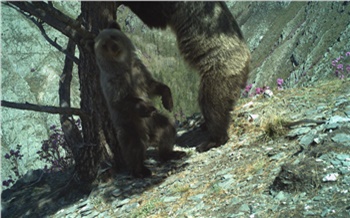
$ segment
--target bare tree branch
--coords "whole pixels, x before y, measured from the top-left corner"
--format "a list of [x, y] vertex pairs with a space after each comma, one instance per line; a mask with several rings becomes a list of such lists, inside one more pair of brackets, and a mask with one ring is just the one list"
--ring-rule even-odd
[[79, 58], [75, 57], [73, 52], [73, 54], [72, 54], [68, 52], [59, 45], [56, 41], [56, 40], [57, 39], [53, 40], [47, 35], [45, 30], [42, 24], [44, 22], [39, 22], [37, 21], [33, 18], [28, 16], [27, 18], [31, 20], [39, 29], [46, 40], [53, 46], [63, 53], [69, 58], [73, 61], [74, 61], [74, 63], [78, 65], [79, 63]]
[[[59, 105], [62, 107], [70, 107], [71, 86], [72, 76], [73, 67], [73, 63], [72, 59], [68, 58], [68, 56], [66, 56], [64, 64], [63, 72], [62, 73], [59, 82], [59, 91], [58, 89], [59, 97]], [[68, 54], [74, 54], [75, 52], [76, 45], [73, 40], [69, 39], [66, 50]]]
[[43, 106], [39, 105], [31, 104], [27, 102], [23, 104], [24, 103], [18, 103], [1, 100], [1, 106], [6, 107], [18, 109], [35, 111], [44, 112], [54, 114], [62, 114], [77, 115], [83, 117], [87, 117], [87, 114], [83, 111], [81, 109], [75, 108], [66, 108], [50, 106]]
[[[61, 107], [71, 107], [70, 100], [70, 90], [72, 77], [73, 65], [74, 65], [73, 60], [70, 59], [68, 55], [74, 55], [76, 46], [73, 40], [69, 39], [66, 49], [67, 53], [63, 70], [61, 77], [59, 81], [59, 103]], [[71, 149], [73, 155], [75, 160], [79, 157], [80, 149], [83, 144], [83, 139], [82, 135], [77, 126], [74, 119], [71, 115], [63, 114], [65, 115], [60, 115], [60, 120], [65, 140]]]
[[43, 21], [39, 21], [37, 20], [33, 17], [16, 8], [15, 8], [18, 12], [22, 14], [28, 19], [32, 21], [39, 29], [44, 38], [54, 47], [63, 53], [69, 58], [76, 64], [79, 64], [79, 58], [75, 57], [73, 52], [73, 54], [70, 53], [57, 43], [56, 40], [53, 40], [47, 35], [45, 30], [42, 24], [44, 23]]
[[28, 13], [27, 17], [28, 16], [32, 15], [46, 23], [62, 33], [73, 40], [76, 44], [80, 45], [82, 39], [89, 38], [94, 38], [94, 35], [83, 28], [80, 22], [69, 17], [57, 10], [51, 5], [44, 2], [20, 2], [14, 1], [12, 2], [10, 1], [7, 3], [18, 8], [22, 11]]

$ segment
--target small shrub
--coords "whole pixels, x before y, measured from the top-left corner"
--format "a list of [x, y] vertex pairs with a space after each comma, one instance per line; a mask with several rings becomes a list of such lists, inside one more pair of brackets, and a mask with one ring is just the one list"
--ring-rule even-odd
[[286, 134], [288, 130], [285, 126], [288, 122], [288, 121], [283, 118], [279, 116], [272, 115], [263, 121], [261, 125], [265, 134], [265, 139], [273, 139], [277, 138]]
[[263, 86], [262, 88], [260, 87], [256, 88], [255, 91], [255, 95], [259, 95], [264, 93], [266, 90], [270, 90], [270, 87], [268, 86]]
[[[52, 132], [48, 140], [43, 140], [41, 150], [37, 152], [40, 156], [40, 160], [46, 161], [49, 165], [45, 165], [44, 171], [51, 172], [62, 171], [67, 169], [73, 165], [74, 161], [72, 152], [70, 148], [66, 142], [64, 138], [64, 134], [62, 131], [62, 129], [54, 125], [49, 128]], [[80, 120], [76, 120], [76, 124], [80, 130], [81, 126]]]
[[282, 78], [278, 78], [277, 81], [277, 89], [279, 90], [283, 90], [283, 86], [284, 80]]
[[[21, 148], [21, 145], [17, 145], [16, 150], [11, 149], [9, 153], [7, 153], [4, 155], [5, 159], [8, 159], [12, 165], [12, 166], [11, 170], [15, 173], [16, 177], [20, 177], [21, 175], [19, 171], [19, 160], [21, 160], [23, 156], [20, 152]], [[14, 183], [14, 181], [11, 175], [10, 175], [8, 179], [3, 181], [2, 184], [2, 185], [7, 187], [11, 185], [11, 183]]]
[[247, 84], [242, 94], [242, 97], [248, 97], [249, 95], [249, 93], [252, 87], [252, 84], [248, 84], [248, 86]]
[[349, 77], [350, 75], [350, 51], [349, 51], [345, 53], [345, 56], [340, 56], [332, 61], [332, 65], [334, 69], [334, 73], [339, 79], [343, 79]]

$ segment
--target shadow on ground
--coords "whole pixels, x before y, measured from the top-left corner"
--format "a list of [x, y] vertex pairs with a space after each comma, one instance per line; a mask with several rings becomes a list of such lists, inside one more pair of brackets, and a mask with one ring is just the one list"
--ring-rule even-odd
[[[56, 213], [62, 209], [75, 204], [77, 209], [86, 205], [85, 201], [88, 201], [89, 196], [99, 196], [107, 203], [118, 202], [126, 198], [131, 198], [132, 195], [139, 194], [152, 187], [164, 181], [169, 175], [177, 173], [183, 170], [186, 165], [184, 162], [188, 157], [179, 160], [162, 163], [156, 160], [156, 156], [152, 161], [146, 161], [146, 166], [151, 169], [153, 176], [143, 179], [136, 179], [130, 176], [127, 172], [117, 173], [111, 173], [111, 170], [107, 170], [98, 176], [97, 180], [91, 184], [86, 184], [78, 182], [75, 178], [73, 168], [64, 172], [58, 172], [46, 173], [42, 170], [31, 171], [19, 180], [9, 189], [3, 191], [1, 198], [2, 206], [1, 217], [45, 217]], [[153, 150], [147, 150], [147, 157], [152, 157], [157, 155]], [[75, 212], [79, 213], [79, 209]]]
[[209, 132], [205, 130], [202, 130], [201, 127], [198, 127], [194, 129], [184, 133], [180, 136], [177, 138], [176, 143], [178, 146], [183, 147], [196, 147], [202, 143], [209, 140]]

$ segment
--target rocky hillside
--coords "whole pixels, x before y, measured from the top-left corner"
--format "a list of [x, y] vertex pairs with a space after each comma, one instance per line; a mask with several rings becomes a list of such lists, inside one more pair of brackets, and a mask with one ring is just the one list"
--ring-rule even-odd
[[[13, 9], [1, 3], [1, 74], [2, 78], [1, 83], [1, 100], [23, 103], [27, 102], [33, 104], [58, 106], [58, 87], [59, 81], [63, 68], [64, 55], [48, 43], [41, 34], [38, 28], [30, 21]], [[20, 175], [24, 175], [28, 170], [32, 169], [43, 168], [44, 164], [36, 153], [41, 147], [42, 141], [49, 138], [50, 133], [49, 126], [59, 123], [59, 116], [50, 114], [19, 110], [1, 107], [1, 174], [2, 182], [12, 177], [15, 181], [17, 177], [11, 168], [15, 165]], [[79, 102], [80, 96], [77, 75], [77, 70], [75, 69], [72, 84], [72, 107], [79, 107]], [[21, 145], [21, 153], [24, 155], [21, 160], [13, 165], [3, 156], [7, 153], [10, 153], [11, 149], [16, 151], [17, 145]], [[45, 26], [46, 33], [53, 39], [57, 38], [57, 43], [65, 47], [68, 40], [50, 27]], [[76, 3], [70, 2], [65, 4], [57, 3], [58, 8], [71, 8], [70, 14], [78, 16], [79, 11]]]
[[[178, 130], [177, 150], [187, 151], [187, 155], [184, 159], [163, 164], [154, 156], [153, 150], [148, 150], [146, 163], [153, 173], [152, 178], [142, 179], [134, 179], [124, 174], [110, 174], [110, 170], [101, 173], [91, 192], [86, 192], [85, 185], [75, 180], [71, 171], [46, 174], [39, 170], [28, 174], [10, 189], [5, 190], [2, 194], [2, 216], [7, 217], [90, 217], [225, 217], [257, 217], [261, 218], [280, 217], [350, 217], [350, 151], [350, 80], [336, 80], [328, 82], [318, 83], [316, 87], [287, 89], [281, 91], [273, 90], [274, 95], [260, 95], [253, 98], [241, 100], [233, 114], [234, 123], [231, 127], [231, 138], [227, 144], [204, 153], [196, 153], [194, 146], [202, 140], [203, 134], [199, 127], [201, 117], [193, 117], [184, 122]], [[301, 122], [294, 122], [305, 118], [312, 119]]]
[[249, 82], [254, 84], [254, 87], [261, 87], [265, 85], [276, 87], [276, 82], [277, 78], [283, 78], [287, 87], [297, 87], [313, 85], [317, 81], [326, 79], [330, 77], [334, 76], [334, 69], [331, 65], [332, 61], [350, 51], [350, 2], [296, 2], [288, 1], [286, 2], [233, 2], [229, 3], [233, 13], [240, 24], [252, 52], [252, 58], [251, 73]]
[[[308, 90], [319, 90], [319, 81], [335, 78], [334, 73], [335, 69], [332, 65], [332, 61], [350, 50], [350, 4], [346, 2], [229, 2], [228, 4], [241, 26], [248, 44], [252, 52], [251, 73], [249, 83], [253, 83], [252, 89], [266, 85], [275, 88], [277, 78], [284, 79], [284, 88], [301, 87], [313, 87], [318, 89], [297, 89], [299, 98], [304, 99]], [[63, 66], [64, 56], [46, 42], [37, 28], [29, 21], [10, 8], [2, 5], [1, 9], [2, 79], [2, 99], [17, 102], [28, 102], [36, 104], [57, 105], [58, 101], [58, 82]], [[176, 116], [190, 115], [198, 110], [196, 99], [198, 77], [185, 66], [177, 50], [175, 40], [170, 30], [164, 31], [149, 30], [127, 8], [120, 8], [118, 12], [118, 21], [122, 26], [123, 30], [130, 36], [136, 45], [141, 58], [158, 79], [170, 85], [176, 102], [175, 108]], [[58, 122], [58, 116], [10, 109], [1, 107], [1, 114], [1, 147], [2, 155], [8, 153], [18, 145], [22, 145], [21, 152], [24, 156], [21, 161], [16, 164], [21, 175], [25, 175], [28, 170], [42, 168], [43, 164], [36, 153], [41, 148], [41, 142], [49, 137], [50, 133], [49, 127]], [[79, 3], [70, 2], [66, 3], [53, 3], [56, 7], [73, 17], [79, 15]], [[12, 177], [17, 178], [11, 169], [13, 165], [6, 158], [1, 158], [2, 169], [1, 174], [2, 180]], [[79, 107], [79, 89], [76, 75], [72, 89], [73, 106]], [[68, 40], [45, 25], [48, 34], [63, 46]], [[232, 137], [236, 137], [240, 131], [246, 131], [243, 124], [236, 123], [240, 128], [233, 132]], [[293, 100], [300, 100], [297, 98], [290, 100], [291, 108], [299, 108]], [[190, 166], [195, 167], [201, 165], [194, 159]], [[306, 101], [303, 106], [317, 109]], [[275, 104], [286, 101], [281, 97], [279, 102], [271, 102]], [[229, 151], [217, 149], [218, 152], [226, 153]], [[335, 101], [337, 96], [329, 101]], [[192, 155], [202, 157], [195, 153]], [[205, 154], [204, 159], [209, 160]], [[227, 166], [223, 163], [223, 169]]]

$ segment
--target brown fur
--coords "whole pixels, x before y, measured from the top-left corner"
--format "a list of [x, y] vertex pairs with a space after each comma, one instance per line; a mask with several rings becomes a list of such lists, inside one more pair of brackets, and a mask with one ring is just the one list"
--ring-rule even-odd
[[241, 88], [243, 88], [246, 83], [249, 71], [250, 53], [239, 27], [225, 3], [220, 2], [124, 2], [147, 26], [164, 29], [169, 26], [176, 35], [179, 49], [189, 65], [197, 70], [201, 77], [199, 95], [199, 104], [206, 123], [206, 127], [210, 134], [210, 140], [197, 147], [197, 151], [206, 151], [213, 147], [217, 147], [227, 142], [229, 137], [227, 132], [230, 120], [230, 112], [239, 96]]
[[125, 161], [135, 177], [146, 177], [151, 175], [151, 171], [144, 166], [145, 152], [146, 147], [150, 145], [157, 145], [159, 150], [160, 159], [165, 160], [182, 157], [185, 153], [173, 151], [173, 146], [175, 141], [176, 133], [174, 126], [167, 117], [159, 113], [148, 98], [153, 95], [160, 95], [162, 98], [163, 106], [170, 111], [173, 106], [171, 91], [168, 86], [153, 79], [150, 73], [138, 58], [135, 53], [135, 49], [129, 38], [119, 30], [115, 29], [104, 29], [95, 39], [94, 51], [96, 56], [96, 60], [100, 70], [100, 82], [117, 135], [118, 141], [120, 143]]

